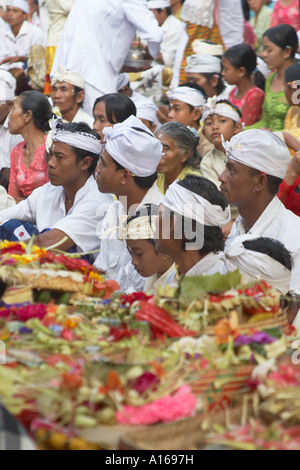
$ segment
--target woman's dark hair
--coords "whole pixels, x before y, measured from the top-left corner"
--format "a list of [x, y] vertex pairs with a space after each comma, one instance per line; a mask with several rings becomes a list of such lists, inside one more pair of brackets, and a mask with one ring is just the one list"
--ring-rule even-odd
[[202, 158], [200, 154], [197, 149], [200, 139], [198, 135], [196, 135], [189, 129], [184, 125], [175, 121], [172, 121], [164, 124], [160, 127], [158, 132], [166, 135], [175, 141], [178, 149], [182, 153], [188, 150], [189, 154], [189, 158], [185, 161], [184, 166], [188, 166], [194, 169], [199, 169]]
[[285, 70], [285, 82], [287, 82], [300, 81], [300, 62], [296, 62], [290, 66]]
[[[218, 205], [224, 210], [228, 207], [228, 202], [218, 189], [216, 185], [207, 179], [193, 175], [189, 175], [183, 180], [176, 183], [194, 193], [199, 195], [208, 200], [211, 204]], [[193, 220], [192, 223], [192, 234], [204, 232], [204, 236], [203, 245], [200, 249], [201, 254], [206, 255], [212, 252], [216, 253], [224, 250], [225, 242], [225, 238], [221, 228], [216, 226], [214, 227], [204, 226], [204, 231], [202, 226], [197, 222]], [[183, 232], [183, 248], [185, 251], [187, 242], [194, 244], [195, 240], [187, 240]], [[176, 215], [180, 220], [180, 216], [176, 213]], [[186, 226], [183, 222], [182, 227]]]
[[110, 93], [97, 98], [94, 104], [93, 111], [94, 112], [96, 106], [99, 102], [104, 101], [105, 105], [107, 120], [112, 124], [120, 123], [123, 122], [132, 115], [136, 116], [136, 107], [132, 100], [127, 96], [121, 93]]
[[268, 38], [269, 40], [282, 49], [291, 48], [291, 58], [294, 58], [297, 51], [299, 45], [297, 33], [295, 29], [291, 26], [287, 24], [281, 24], [270, 28], [265, 32], [263, 36]]
[[254, 78], [255, 86], [259, 88], [264, 91], [265, 91], [265, 86], [266, 80], [263, 74], [257, 69], [254, 72]]
[[253, 240], [247, 240], [243, 242], [244, 247], [249, 250], [254, 251], [265, 254], [269, 256], [273, 259], [277, 261], [289, 270], [291, 271], [293, 266], [293, 262], [291, 254], [289, 252], [282, 243], [277, 240], [265, 237], [261, 237]]
[[242, 5], [244, 17], [246, 21], [249, 21], [250, 17], [250, 8], [247, 0], [242, 0]]
[[244, 67], [249, 78], [256, 68], [257, 62], [257, 57], [255, 52], [250, 45], [246, 44], [238, 44], [226, 50], [223, 56], [225, 58], [229, 61], [231, 65], [238, 69]]
[[[100, 142], [100, 136], [92, 129], [91, 129], [89, 125], [84, 122], [74, 122], [70, 123], [59, 123], [57, 128], [70, 132], [74, 133], [79, 132], [89, 134], [95, 138]], [[76, 147], [71, 147], [76, 156], [76, 162], [78, 163], [86, 157], [88, 156], [92, 158], [91, 164], [88, 170], [91, 175], [95, 172], [97, 166], [99, 155]]]
[[51, 106], [49, 101], [42, 93], [38, 91], [33, 90], [24, 92], [20, 94], [21, 102], [21, 106], [23, 113], [31, 111], [35, 127], [45, 132], [50, 131], [49, 121], [53, 117]]

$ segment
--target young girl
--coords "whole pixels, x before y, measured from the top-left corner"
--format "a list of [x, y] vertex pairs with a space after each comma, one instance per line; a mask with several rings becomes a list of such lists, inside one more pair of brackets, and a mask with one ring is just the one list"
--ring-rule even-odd
[[256, 54], [249, 44], [241, 44], [229, 48], [224, 54], [222, 59], [223, 69], [222, 74], [225, 80], [230, 84], [236, 86], [231, 92], [229, 96], [229, 101], [240, 109], [242, 113], [242, 121], [248, 126], [253, 124], [260, 120], [262, 113], [262, 108], [265, 94], [261, 89], [253, 85], [252, 75], [256, 68], [257, 60]]
[[298, 48], [298, 37], [294, 28], [290, 25], [282, 24], [266, 31], [263, 37], [263, 43], [264, 49], [262, 56], [266, 63], [269, 69], [273, 71], [267, 79], [265, 89], [265, 99], [263, 107], [263, 112], [261, 120], [249, 128], [268, 128], [274, 131], [282, 131], [284, 127], [284, 123], [286, 115], [289, 109], [289, 105], [285, 97], [284, 86], [285, 73], [286, 69], [294, 63], [294, 59]]
[[132, 258], [132, 263], [138, 273], [144, 278], [148, 278], [145, 285], [144, 290], [147, 294], [154, 294], [157, 288], [165, 283], [167, 277], [175, 268], [173, 261], [170, 257], [156, 252], [154, 238], [155, 238], [156, 222], [158, 218], [159, 206], [148, 204], [139, 208], [135, 214], [127, 219], [126, 224], [126, 234], [125, 236], [128, 249]]
[[93, 129], [98, 133], [101, 138], [101, 142], [104, 143], [103, 128], [106, 127], [112, 127], [114, 124], [123, 122], [132, 115], [136, 116], [136, 107], [132, 100], [128, 97], [120, 93], [114, 93], [108, 94], [102, 96], [96, 100], [93, 108], [94, 122]]
[[300, 30], [299, 0], [278, 0], [274, 7], [271, 24], [272, 27], [282, 24], [287, 24], [295, 28], [296, 31]]

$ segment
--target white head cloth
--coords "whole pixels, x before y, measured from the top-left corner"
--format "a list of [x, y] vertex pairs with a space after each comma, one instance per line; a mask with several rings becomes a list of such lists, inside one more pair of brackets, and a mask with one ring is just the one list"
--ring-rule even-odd
[[224, 51], [222, 45], [215, 44], [211, 44], [205, 41], [198, 39], [197, 39], [193, 41], [192, 46], [194, 52], [198, 55], [199, 55], [222, 56]]
[[29, 5], [27, 1], [25, 0], [7, 0], [6, 5], [6, 7], [13, 7], [21, 9], [24, 13], [29, 14]]
[[137, 109], [137, 117], [140, 119], [144, 119], [149, 121], [153, 123], [156, 122], [157, 118], [156, 116], [157, 110], [157, 106], [149, 100], [150, 101], [144, 101], [139, 104], [139, 102], [136, 107]]
[[52, 123], [52, 132], [51, 134], [52, 142], [59, 142], [64, 143], [72, 147], [78, 148], [95, 154], [99, 156], [103, 148], [103, 147], [100, 141], [94, 136], [90, 134], [78, 132], [70, 132], [60, 128], [61, 120], [53, 118]]
[[176, 182], [174, 182], [169, 187], [162, 202], [162, 204], [171, 210], [188, 219], [195, 220], [200, 224], [206, 226], [214, 226], [222, 228], [230, 222], [231, 216], [230, 206], [227, 206], [224, 211], [221, 206], [212, 204], [206, 199], [195, 193], [183, 187]]
[[184, 86], [182, 86], [167, 92], [167, 97], [171, 100], [176, 100], [181, 101], [195, 107], [202, 107], [205, 103], [206, 101], [204, 96], [200, 91], [193, 88], [188, 87]]
[[289, 150], [285, 143], [271, 131], [259, 129], [251, 129], [242, 132], [233, 137], [229, 142], [222, 139], [222, 144], [228, 158], [249, 167], [265, 173], [265, 174], [279, 178], [284, 179], [291, 160], [291, 155]]
[[241, 118], [238, 112], [233, 108], [229, 102], [228, 103], [217, 103], [217, 97], [213, 97], [215, 98], [209, 98], [203, 108], [202, 113], [202, 120], [205, 121], [209, 115], [212, 115], [217, 114], [224, 117], [230, 118], [234, 121], [236, 122], [240, 122]]
[[85, 88], [85, 84], [83, 79], [78, 73], [68, 70], [64, 67], [60, 65], [54, 74], [52, 78], [52, 85], [53, 85], [58, 82], [66, 82], [83, 89]]
[[0, 101], [9, 101], [13, 100], [15, 96], [16, 80], [12, 75], [12, 74], [4, 70], [0, 70]]
[[150, 9], [154, 9], [165, 8], [170, 7], [170, 0], [148, 0], [147, 5], [149, 10]]
[[214, 22], [214, 18], [215, 0], [186, 0], [183, 6], [181, 17], [184, 21], [194, 24], [209, 27], [207, 28], [212, 28]]
[[238, 269], [244, 277], [252, 281], [255, 281], [259, 279], [267, 282], [275, 288], [282, 294], [285, 295], [289, 292], [289, 288], [291, 280], [291, 271], [284, 267], [283, 265], [266, 254], [250, 250], [244, 247], [243, 242], [250, 240], [255, 240], [259, 237], [247, 234], [235, 238], [231, 244], [225, 251], [225, 263], [229, 271], [232, 272]]
[[129, 84], [130, 80], [129, 75], [126, 73], [122, 73], [118, 75], [116, 86], [116, 90], [118, 91], [122, 89], [124, 87]]
[[158, 165], [162, 157], [163, 148], [161, 143], [143, 123], [141, 120], [134, 116], [131, 116], [123, 122], [116, 124], [112, 127], [103, 128], [103, 132], [106, 143], [105, 148], [108, 153], [115, 161], [138, 177], [147, 177], [153, 175], [156, 171]]
[[119, 238], [125, 240], [150, 240], [150, 239], [154, 240], [155, 238], [156, 221], [158, 220], [158, 215], [154, 216], [144, 216], [138, 217], [129, 222], [120, 232]]
[[185, 69], [186, 73], [214, 73], [221, 74], [221, 60], [215, 56], [204, 54], [200, 55], [196, 54], [187, 57], [187, 65]]

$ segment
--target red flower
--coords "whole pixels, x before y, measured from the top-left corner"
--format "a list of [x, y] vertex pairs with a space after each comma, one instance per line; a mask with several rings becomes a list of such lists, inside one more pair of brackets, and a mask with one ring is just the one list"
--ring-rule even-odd
[[120, 303], [124, 305], [129, 303], [130, 307], [134, 302], [139, 301], [146, 301], [152, 298], [154, 296], [149, 296], [142, 292], [135, 292], [135, 293], [127, 295], [122, 296], [120, 299]]
[[112, 341], [116, 342], [121, 340], [125, 338], [129, 338], [134, 335], [138, 333], [138, 330], [134, 330], [134, 329], [129, 330], [127, 326], [125, 325], [124, 324], [121, 328], [113, 327], [110, 328], [109, 335], [107, 336], [112, 337]]
[[156, 386], [160, 384], [160, 380], [157, 376], [150, 372], [145, 372], [144, 374], [137, 378], [132, 387], [135, 391], [136, 391], [141, 395], [147, 390], [151, 388], [151, 390], [155, 390]]
[[[26, 253], [26, 250], [19, 244], [14, 244], [16, 245], [6, 247], [1, 250], [2, 254], [17, 254], [21, 255]], [[25, 234], [23, 232], [23, 235], [20, 234], [20, 236], [22, 236]]]
[[75, 391], [82, 387], [84, 382], [82, 376], [81, 371], [76, 370], [75, 372], [67, 372], [63, 374], [62, 375], [62, 379], [60, 384], [60, 388], [63, 390]]

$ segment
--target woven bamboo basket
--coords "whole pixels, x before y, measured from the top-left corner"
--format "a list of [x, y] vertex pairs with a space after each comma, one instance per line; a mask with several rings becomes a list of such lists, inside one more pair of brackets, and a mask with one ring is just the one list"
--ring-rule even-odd
[[244, 425], [253, 414], [250, 408], [237, 407], [237, 408], [227, 409], [217, 413], [205, 413], [196, 417], [179, 421], [172, 423], [153, 425], [144, 430], [134, 431], [128, 433], [121, 437], [119, 444], [119, 450], [201, 450], [205, 445], [205, 437], [207, 432], [213, 429], [213, 424], [218, 424], [227, 427], [231, 424]]

